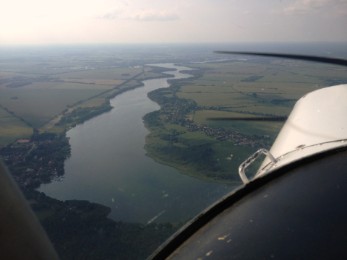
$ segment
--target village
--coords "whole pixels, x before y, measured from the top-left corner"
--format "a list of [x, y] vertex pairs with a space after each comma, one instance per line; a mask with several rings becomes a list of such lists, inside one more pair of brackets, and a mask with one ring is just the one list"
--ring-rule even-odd
[[[193, 100], [180, 99], [173, 95], [170, 97], [166, 96], [169, 90], [163, 89], [159, 89], [148, 94], [150, 98], [161, 105], [161, 109], [159, 112], [162, 123], [173, 123], [185, 127], [187, 131], [196, 132], [202, 132], [206, 135], [214, 138], [219, 141], [231, 141], [236, 146], [249, 146], [255, 148], [266, 147], [270, 145], [270, 135], [248, 135], [240, 133], [240, 132], [220, 127], [212, 127], [205, 125], [196, 123], [191, 119], [189, 118], [188, 114], [204, 108], [198, 106]], [[144, 117], [147, 119], [150, 117]]]
[[230, 141], [236, 146], [249, 146], [255, 148], [263, 147], [267, 146], [269, 136], [261, 135], [263, 136], [257, 135], [253, 136], [245, 135], [237, 131], [227, 130], [223, 128], [214, 128], [202, 125], [195, 124], [192, 120], [186, 119], [184, 126], [190, 131], [200, 131], [210, 137], [213, 137], [219, 141]]
[[49, 133], [44, 133], [40, 134], [36, 129], [33, 135], [30, 139], [20, 139], [0, 150], [0, 155], [17, 183], [21, 188], [28, 189], [38, 188], [43, 183], [48, 183], [64, 174], [64, 160], [70, 156], [70, 147], [68, 141], [65, 135], [60, 135]]

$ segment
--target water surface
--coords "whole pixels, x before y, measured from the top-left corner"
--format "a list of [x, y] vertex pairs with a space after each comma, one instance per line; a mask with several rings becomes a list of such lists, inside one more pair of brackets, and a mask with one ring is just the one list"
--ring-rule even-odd
[[[41, 186], [40, 190], [52, 197], [62, 200], [76, 199], [96, 202], [110, 207], [112, 211], [110, 217], [116, 220], [134, 222], [150, 223], [154, 221], [159, 222], [179, 222], [188, 220], [218, 198], [228, 192], [232, 187], [222, 184], [207, 182], [183, 175], [173, 168], [156, 162], [147, 156], [144, 148], [146, 136], [149, 132], [144, 126], [142, 117], [146, 114], [160, 108], [157, 104], [147, 98], [147, 93], [158, 88], [164, 88], [169, 86], [166, 78], [143, 81], [144, 86], [117, 96], [111, 100], [112, 110], [75, 127], [67, 132], [71, 146], [71, 156], [65, 163], [65, 174], [62, 181], [57, 181]], [[184, 78], [189, 76], [178, 71], [190, 69], [170, 64], [159, 64], [157, 66], [177, 69], [177, 71], [167, 72], [177, 78]]]

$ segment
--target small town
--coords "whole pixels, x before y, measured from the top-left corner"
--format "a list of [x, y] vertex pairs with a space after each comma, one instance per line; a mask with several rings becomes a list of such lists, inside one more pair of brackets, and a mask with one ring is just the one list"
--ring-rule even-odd
[[189, 131], [193, 132], [198, 131], [202, 132], [208, 136], [214, 138], [219, 141], [231, 141], [233, 145], [240, 146], [248, 146], [256, 148], [265, 147], [270, 145], [269, 135], [246, 135], [236, 131], [229, 130], [222, 128], [209, 127], [209, 126], [196, 123], [187, 116], [188, 114], [200, 109], [193, 101], [180, 99], [173, 95], [174, 96], [170, 98], [166, 97], [162, 94], [167, 92], [167, 90], [160, 90], [160, 89], [149, 94], [151, 99], [157, 102], [162, 106], [160, 111], [161, 117], [166, 122], [180, 125], [184, 127]]
[[19, 139], [14, 143], [7, 146], [0, 150], [0, 154], [2, 158], [12, 174], [13, 177], [20, 187], [28, 189], [38, 188], [43, 183], [48, 183], [64, 174], [64, 160], [70, 156], [70, 147], [67, 139], [64, 135], [60, 135], [48, 133], [39, 134], [35, 129], [31, 139]]

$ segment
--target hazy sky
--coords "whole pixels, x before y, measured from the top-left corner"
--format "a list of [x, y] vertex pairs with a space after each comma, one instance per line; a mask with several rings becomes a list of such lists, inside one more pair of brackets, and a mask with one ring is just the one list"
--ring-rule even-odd
[[284, 41], [347, 41], [347, 0], [0, 0], [0, 44], [44, 44], [97, 43], [130, 43], [211, 42]]

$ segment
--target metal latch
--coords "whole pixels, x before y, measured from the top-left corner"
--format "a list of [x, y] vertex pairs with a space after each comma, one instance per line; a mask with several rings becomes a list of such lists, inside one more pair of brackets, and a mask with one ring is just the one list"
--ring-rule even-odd
[[246, 169], [262, 154], [266, 155], [271, 161], [272, 163], [276, 163], [277, 161], [271, 153], [267, 150], [263, 148], [261, 149], [260, 149], [253, 154], [239, 166], [239, 175], [243, 183], [245, 184], [249, 183], [250, 180], [248, 178], [245, 173]]

